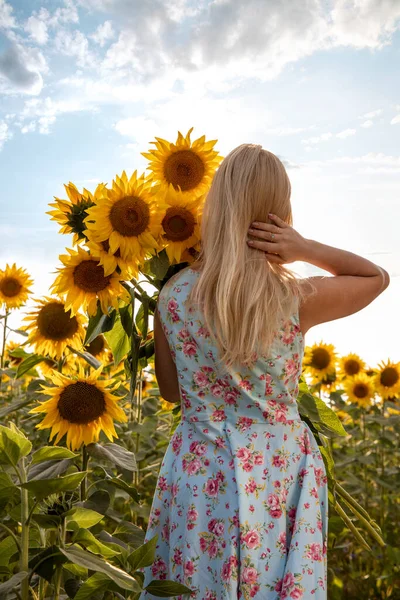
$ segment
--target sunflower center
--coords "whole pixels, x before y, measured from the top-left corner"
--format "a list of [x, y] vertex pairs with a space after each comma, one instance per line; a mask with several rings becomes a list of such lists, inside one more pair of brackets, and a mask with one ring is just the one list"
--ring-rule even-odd
[[346, 361], [345, 360], [344, 369], [347, 375], [352, 376], [356, 374], [360, 371], [360, 363], [356, 360], [354, 359], [350, 359]]
[[88, 228], [84, 221], [88, 215], [87, 210], [95, 204], [89, 199], [82, 196], [80, 201], [75, 204], [72, 204], [69, 208], [69, 212], [67, 221], [67, 225], [71, 228], [74, 233], [78, 234], [78, 237], [81, 239], [85, 238], [83, 231]]
[[61, 417], [71, 423], [85, 425], [97, 419], [105, 412], [106, 406], [104, 395], [102, 391], [94, 385], [86, 382], [79, 381], [69, 385], [61, 392], [57, 407]]
[[361, 399], [367, 397], [369, 392], [369, 389], [367, 385], [363, 383], [358, 383], [354, 385], [353, 392], [354, 396]]
[[16, 279], [12, 277], [4, 277], [0, 282], [0, 290], [3, 295], [10, 298], [18, 295], [22, 288], [21, 283]]
[[201, 158], [196, 153], [191, 150], [182, 150], [172, 153], [166, 160], [164, 166], [164, 176], [168, 183], [170, 183], [176, 188], [180, 187], [182, 191], [186, 191], [196, 188], [203, 178], [205, 173], [205, 166]]
[[146, 229], [149, 223], [150, 214], [149, 207], [143, 199], [133, 196], [127, 196], [115, 202], [110, 212], [109, 218], [114, 229], [123, 236], [127, 237], [138, 236]]
[[99, 335], [88, 345], [86, 346], [86, 350], [94, 356], [96, 357], [97, 356], [104, 350], [105, 346], [105, 342], [103, 336]]
[[[101, 242], [101, 244], [105, 252], [110, 253], [110, 248], [109, 241], [107, 240], [105, 240]], [[122, 257], [121, 256], [120, 254], [120, 250], [118, 247], [117, 251], [112, 255], [118, 258]]]
[[75, 285], [86, 292], [97, 293], [107, 288], [110, 284], [111, 276], [104, 277], [104, 268], [94, 260], [84, 260], [76, 266], [73, 272], [73, 276]]
[[165, 232], [165, 239], [172, 241], [183, 241], [189, 238], [193, 234], [194, 230], [195, 220], [194, 216], [190, 211], [178, 206], [174, 206], [167, 209], [166, 213], [162, 221], [162, 225]]
[[326, 368], [330, 364], [331, 358], [329, 353], [326, 349], [322, 348], [317, 348], [312, 351], [312, 355], [311, 366], [317, 369], [322, 370]]
[[58, 341], [64, 340], [72, 337], [78, 330], [79, 326], [77, 318], [75, 316], [71, 318], [71, 314], [70, 311], [65, 311], [63, 304], [56, 302], [51, 302], [47, 304], [39, 311], [37, 319], [37, 326], [41, 335], [47, 339]]
[[391, 387], [395, 385], [398, 381], [399, 379], [399, 374], [397, 370], [393, 367], [386, 367], [382, 372], [380, 376], [380, 383], [386, 387]]

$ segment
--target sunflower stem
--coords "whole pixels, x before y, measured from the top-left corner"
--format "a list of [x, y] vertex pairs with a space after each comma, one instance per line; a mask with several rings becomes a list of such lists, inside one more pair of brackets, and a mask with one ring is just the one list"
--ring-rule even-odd
[[[87, 471], [87, 468], [89, 460], [89, 456], [86, 449], [86, 447], [84, 444], [82, 451], [82, 470], [83, 472]], [[82, 502], [86, 500], [87, 475], [86, 474], [81, 483], [80, 492], [80, 498]]]
[[[6, 312], [3, 319], [3, 328], [2, 349], [1, 353], [0, 366], [2, 370], [4, 367], [5, 350], [7, 333], [7, 322], [9, 313], [6, 310]], [[0, 374], [0, 388], [1, 386], [3, 373], [2, 375], [2, 371]]]
[[[28, 490], [24, 488], [21, 488], [21, 542], [20, 565], [20, 570], [28, 573], [29, 569], [28, 562], [29, 564], [29, 499]], [[21, 594], [22, 600], [29, 600], [29, 580], [27, 575], [21, 583]], [[21, 484], [27, 483], [27, 475], [25, 461], [25, 457], [21, 458], [20, 475]]]

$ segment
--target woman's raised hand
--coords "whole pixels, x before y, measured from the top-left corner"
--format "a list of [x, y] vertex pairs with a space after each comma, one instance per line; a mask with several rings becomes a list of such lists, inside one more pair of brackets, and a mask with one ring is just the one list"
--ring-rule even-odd
[[262, 222], [253, 222], [248, 231], [249, 235], [258, 239], [251, 239], [247, 240], [248, 245], [252, 248], [260, 250], [264, 252], [267, 259], [271, 262], [280, 264], [289, 263], [300, 260], [306, 260], [307, 254], [307, 245], [308, 241], [304, 238], [293, 228], [281, 219], [275, 215], [269, 213], [269, 217], [273, 224]]

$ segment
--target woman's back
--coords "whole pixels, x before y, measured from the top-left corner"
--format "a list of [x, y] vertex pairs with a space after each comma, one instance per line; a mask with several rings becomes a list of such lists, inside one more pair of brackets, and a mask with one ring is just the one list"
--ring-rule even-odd
[[[258, 357], [253, 368], [233, 367], [217, 371], [218, 353], [198, 311], [184, 304], [198, 273], [191, 269], [184, 269], [168, 281], [160, 293], [158, 305], [159, 317], [177, 367], [182, 405], [182, 418], [170, 442], [161, 467], [149, 519], [146, 541], [158, 534], [155, 563], [145, 569], [145, 586], [153, 579], [173, 579], [195, 590], [192, 597], [201, 600], [231, 600], [235, 599], [276, 600], [281, 597], [326, 599], [327, 481], [322, 457], [311, 431], [299, 417], [296, 401], [304, 344], [297, 313], [282, 326], [268, 357]], [[154, 598], [151, 594], [144, 592], [142, 598]]]

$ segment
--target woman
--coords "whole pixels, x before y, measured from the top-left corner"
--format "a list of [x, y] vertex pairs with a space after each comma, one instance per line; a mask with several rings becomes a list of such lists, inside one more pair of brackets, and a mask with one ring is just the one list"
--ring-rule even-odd
[[[283, 164], [275, 155], [256, 145], [244, 144], [233, 150], [219, 167], [205, 202], [202, 223], [202, 248], [197, 262], [172, 277], [160, 292], [155, 320], [156, 372], [162, 397], [170, 401], [182, 401], [182, 419], [170, 442], [161, 467], [146, 534], [146, 542], [158, 534], [155, 564], [144, 569], [146, 586], [152, 579], [173, 579], [194, 590], [190, 597], [199, 600], [257, 599], [261, 600], [326, 598], [327, 498], [327, 481], [322, 457], [310, 429], [299, 417], [296, 400], [306, 332], [315, 325], [350, 315], [369, 305], [389, 284], [388, 272], [358, 255], [303, 238], [291, 225], [290, 183]], [[330, 272], [334, 277], [314, 277], [298, 280], [284, 264], [302, 260]], [[145, 591], [141, 598], [155, 598]]]

